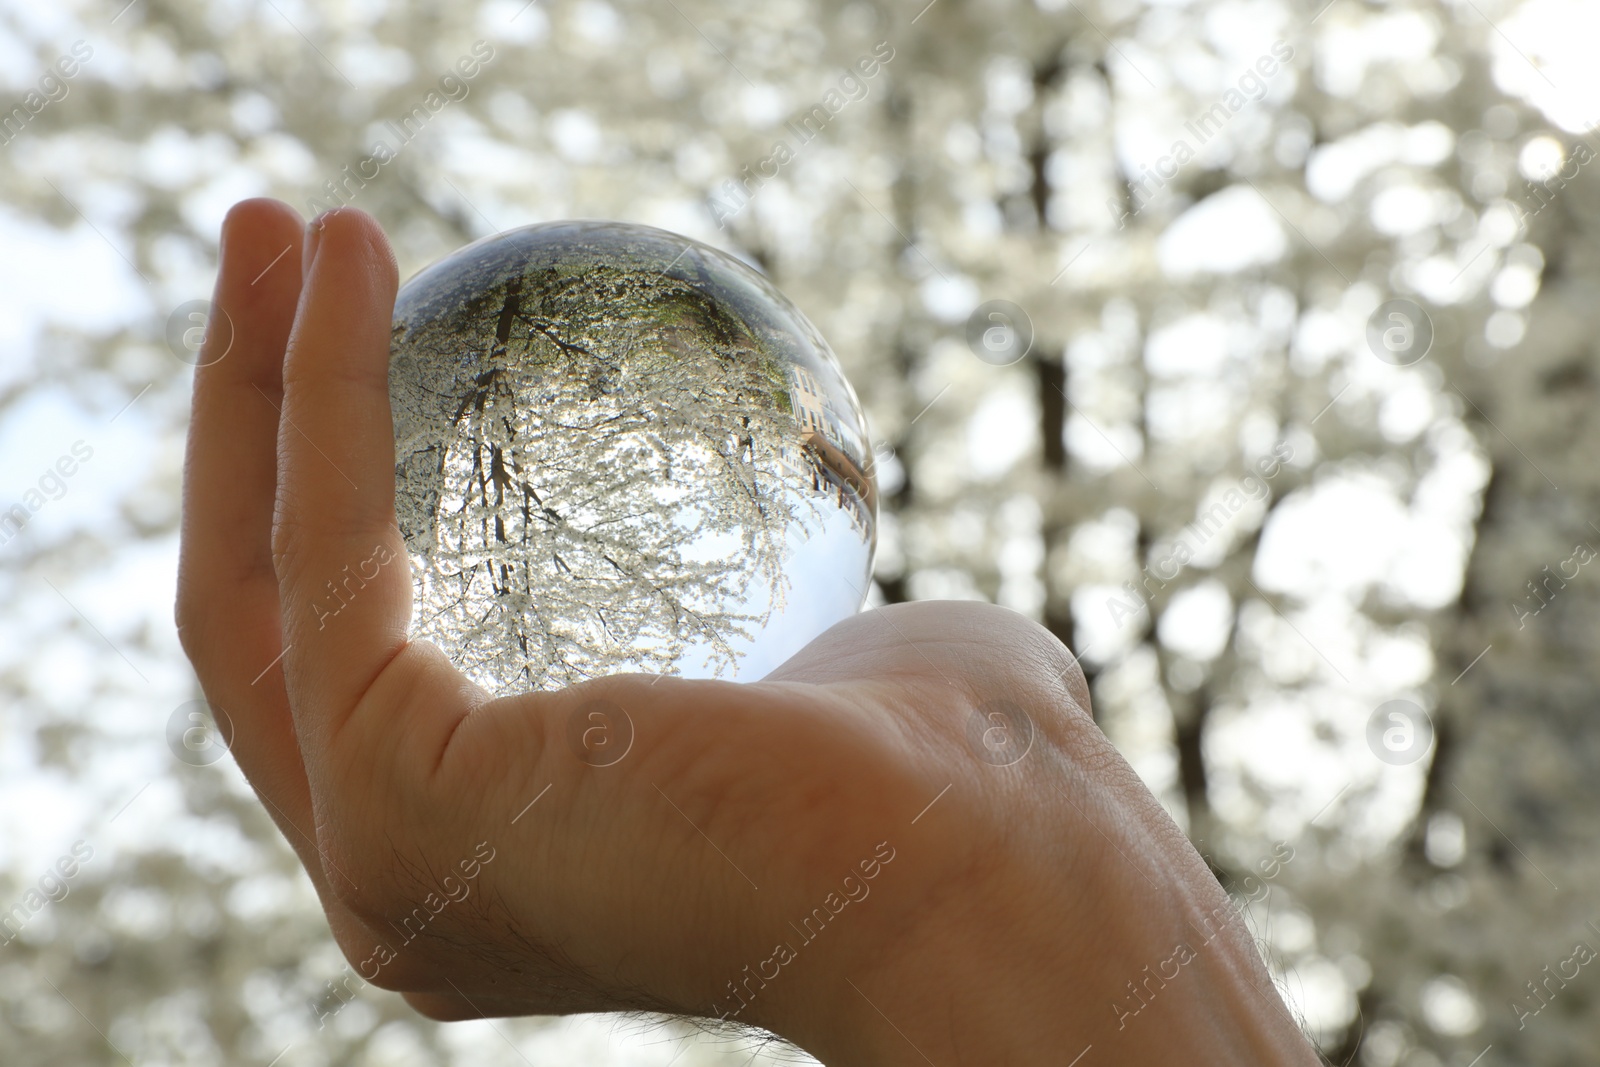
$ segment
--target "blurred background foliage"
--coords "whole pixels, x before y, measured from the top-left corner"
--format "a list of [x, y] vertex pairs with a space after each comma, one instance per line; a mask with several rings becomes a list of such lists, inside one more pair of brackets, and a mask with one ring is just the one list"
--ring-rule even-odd
[[[1600, 16], [1587, 0], [906, 0], [351, 2], [192, 0], [36, 4], [0, 3], [0, 102], [23, 109], [0, 144], [0, 509], [24, 501], [31, 519], [0, 551], [0, 909], [64, 884], [0, 950], [0, 1059], [9, 1064], [733, 1063], [780, 1055], [666, 1023], [597, 1018], [433, 1025], [371, 988], [319, 1027], [315, 1009], [343, 965], [300, 870], [229, 760], [194, 768], [174, 759], [165, 732], [174, 709], [199, 695], [171, 627], [181, 453], [191, 373], [167, 338], [172, 310], [209, 294], [222, 213], [240, 197], [274, 194], [308, 212], [339, 197], [377, 215], [394, 239], [404, 276], [470, 240], [527, 222], [592, 216], [645, 222], [707, 240], [758, 265], [811, 316], [838, 351], [873, 421], [884, 507], [873, 603], [960, 596], [996, 601], [1040, 620], [1083, 656], [1101, 724], [1230, 886], [1292, 848], [1249, 917], [1284, 993], [1332, 1062], [1415, 1067], [1594, 1062], [1599, 978], [1571, 960], [1600, 941], [1593, 891], [1600, 732], [1594, 725], [1597, 509], [1600, 190], [1594, 179]], [[975, 358], [964, 337], [975, 307], [996, 298], [1021, 306], [1034, 332], [1027, 358], [1000, 368]], [[1392, 298], [1425, 307], [1434, 337], [1427, 359], [1395, 367], [1368, 346], [1367, 319]], [[1425, 708], [1435, 736], [1412, 763], [1379, 759], [1368, 722], [1391, 699]], [[1186, 536], [1193, 556], [1168, 582], [1140, 585]], [[822, 104], [830, 120], [804, 145], [785, 123]], [[440, 85], [479, 40], [493, 49], [474, 77]], [[44, 476], [80, 440], [93, 451], [70, 478]], [[79, 840], [93, 853], [68, 880], [48, 874]], [[70, 78], [46, 79], [79, 40], [91, 52]], [[854, 84], [844, 76], [874, 52], [892, 57]]]

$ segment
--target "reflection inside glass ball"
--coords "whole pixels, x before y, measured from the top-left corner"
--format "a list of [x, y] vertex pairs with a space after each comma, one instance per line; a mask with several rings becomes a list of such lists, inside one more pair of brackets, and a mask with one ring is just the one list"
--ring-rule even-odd
[[555, 688], [596, 676], [630, 670], [750, 680], [760, 678], [831, 625], [858, 610], [868, 586], [876, 537], [876, 496], [864, 416], [828, 345], [801, 313], [759, 273], [718, 250], [655, 228], [607, 222], [565, 222], [525, 227], [474, 243], [419, 273], [398, 293], [389, 381], [396, 438], [396, 514], [411, 557], [416, 596], [410, 636], [435, 642], [467, 676], [489, 689]]

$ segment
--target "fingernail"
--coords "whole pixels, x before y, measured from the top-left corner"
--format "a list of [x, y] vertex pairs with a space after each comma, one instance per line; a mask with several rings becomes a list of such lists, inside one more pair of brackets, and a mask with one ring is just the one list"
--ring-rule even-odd
[[325, 222], [335, 209], [331, 209], [316, 216], [307, 225], [303, 246], [302, 267], [302, 278], [309, 277], [313, 267]]

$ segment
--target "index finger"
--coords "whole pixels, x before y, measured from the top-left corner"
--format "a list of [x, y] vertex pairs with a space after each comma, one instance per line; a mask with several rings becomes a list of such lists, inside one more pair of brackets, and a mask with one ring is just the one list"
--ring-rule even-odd
[[278, 481], [272, 543], [284, 621], [285, 669], [302, 744], [319, 746], [336, 730], [387, 663], [404, 647], [411, 606], [410, 577], [404, 544], [396, 524], [394, 504], [394, 449], [387, 380], [391, 322], [398, 283], [395, 258], [377, 222], [360, 211], [341, 207], [314, 220], [307, 231], [305, 280], [283, 368], [283, 400], [278, 433]]

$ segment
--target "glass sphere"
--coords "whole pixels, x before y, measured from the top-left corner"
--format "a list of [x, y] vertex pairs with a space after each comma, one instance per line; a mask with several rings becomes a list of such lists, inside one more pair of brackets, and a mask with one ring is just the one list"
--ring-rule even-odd
[[393, 324], [390, 388], [396, 443], [396, 511], [409, 551], [416, 594], [410, 636], [436, 643], [467, 676], [492, 691], [555, 688], [622, 670], [755, 680], [860, 606], [868, 586], [876, 537], [876, 493], [864, 414], [833, 353], [812, 324], [760, 273], [721, 251], [660, 229], [612, 222], [562, 222], [522, 227], [472, 244], [418, 273], [399, 291]]

